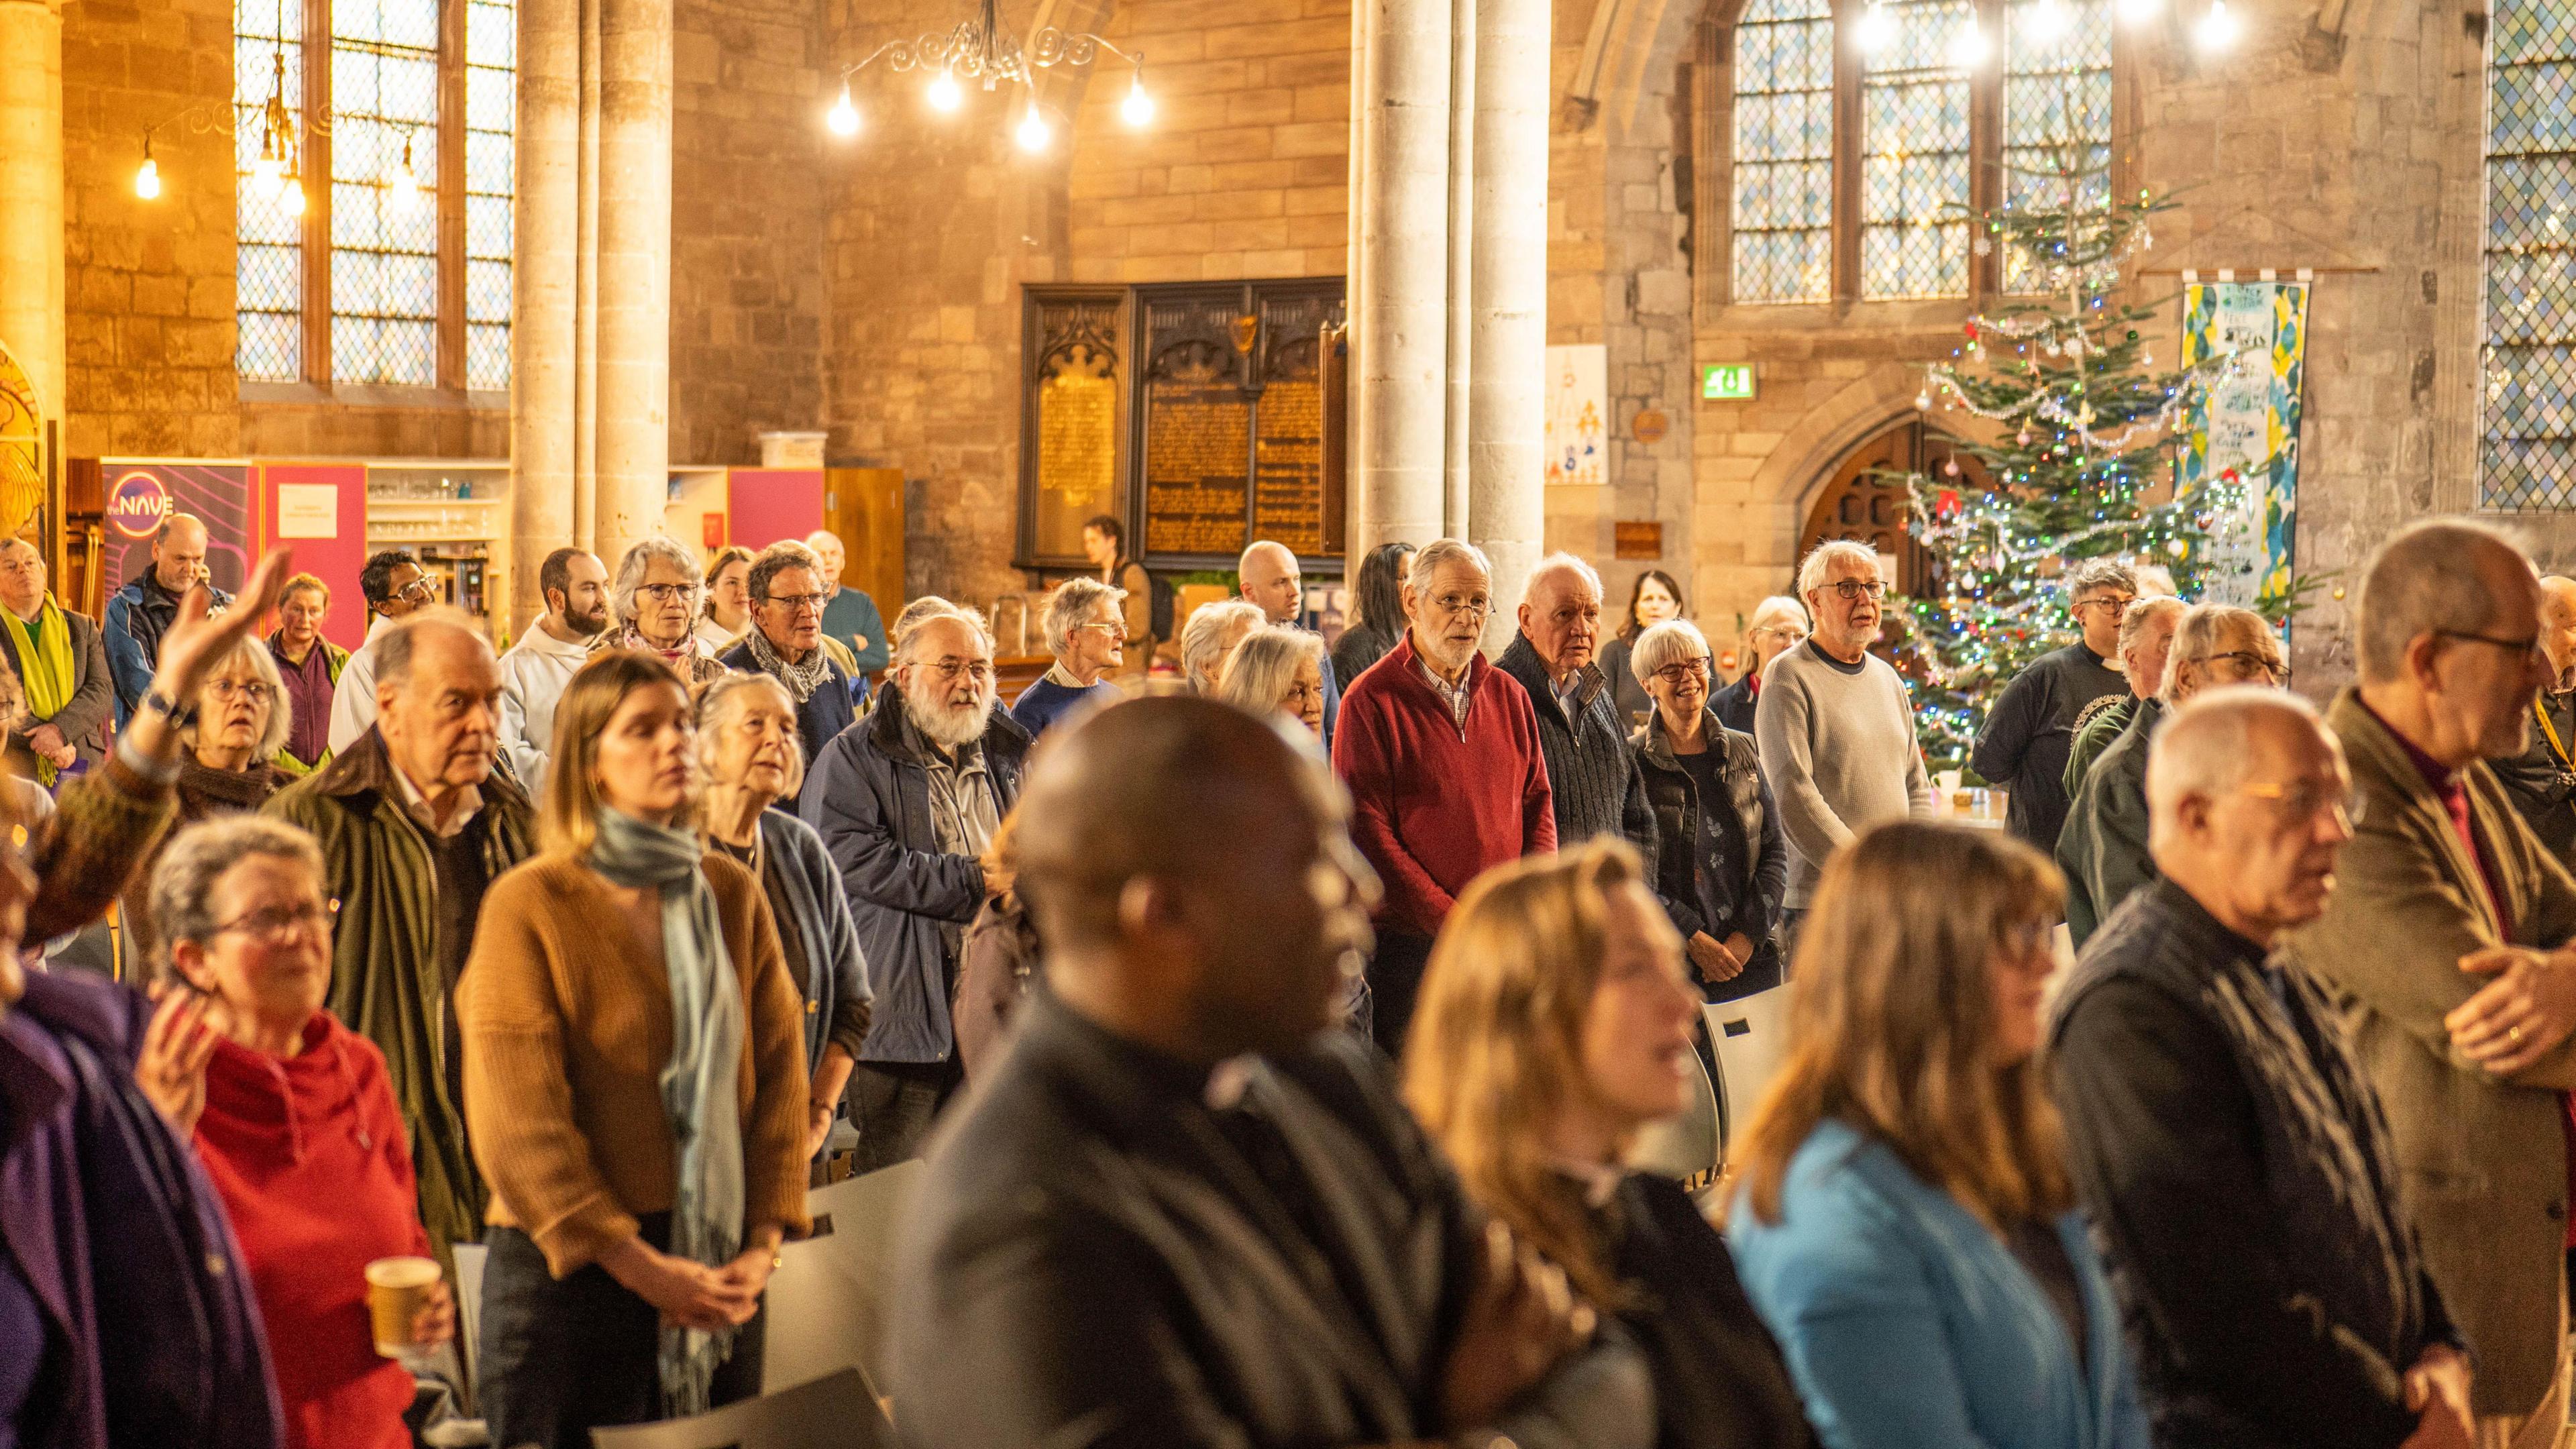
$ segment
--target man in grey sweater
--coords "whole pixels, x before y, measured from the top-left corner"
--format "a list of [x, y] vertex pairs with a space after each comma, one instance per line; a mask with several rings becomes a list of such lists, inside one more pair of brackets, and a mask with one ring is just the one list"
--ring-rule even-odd
[[1886, 588], [1876, 553], [1864, 543], [1831, 539], [1809, 553], [1798, 570], [1797, 588], [1817, 626], [1807, 642], [1776, 657], [1765, 672], [1757, 708], [1755, 735], [1791, 852], [1781, 945], [1787, 954], [1827, 858], [1840, 846], [1877, 823], [1933, 814], [1933, 791], [1916, 735], [1910, 694], [1892, 666], [1867, 652], [1880, 633]]

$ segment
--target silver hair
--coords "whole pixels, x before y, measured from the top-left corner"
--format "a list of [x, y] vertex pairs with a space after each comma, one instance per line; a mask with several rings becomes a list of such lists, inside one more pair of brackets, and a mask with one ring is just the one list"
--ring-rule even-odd
[[417, 645], [417, 635], [425, 628], [443, 626], [461, 630], [481, 644], [487, 658], [492, 657], [489, 643], [475, 618], [452, 606], [438, 605], [423, 608], [392, 623], [373, 639], [376, 684], [399, 685], [406, 681], [412, 668]]
[[[938, 619], [950, 619], [963, 623], [988, 655], [996, 652], [995, 640], [980, 610], [933, 596], [906, 606], [891, 633], [894, 645], [892, 662], [897, 668], [917, 661], [916, 646], [926, 624]], [[933, 603], [937, 607], [921, 608], [924, 602]]]
[[2107, 588], [2117, 588], [2135, 596], [2140, 590], [2134, 571], [2113, 559], [2090, 559], [2069, 567], [2061, 578], [2066, 598], [2071, 602], [2078, 600], [2090, 593]]
[[2261, 640], [2258, 651], [2277, 667], [2283, 658], [2277, 637], [2269, 622], [2252, 610], [2226, 604], [2204, 603], [2189, 607], [2177, 628], [2158, 696], [2170, 703], [2185, 666], [2204, 660], [2219, 649], [2232, 631], [2246, 630]]
[[1766, 627], [1766, 621], [1776, 616], [1785, 615], [1791, 618], [1803, 629], [1812, 629], [1812, 623], [1808, 610], [1800, 599], [1787, 595], [1771, 595], [1761, 600], [1748, 617], [1746, 632]]
[[2136, 647], [2156, 621], [2167, 615], [2183, 612], [2189, 607], [2177, 597], [2160, 595], [2136, 600], [2124, 616], [2118, 633], [2117, 648], [2124, 656]]
[[801, 542], [808, 548], [819, 552], [826, 542], [842, 550], [846, 560], [847, 546], [838, 536], [827, 529], [817, 529], [805, 536]]
[[1881, 573], [1880, 556], [1874, 547], [1861, 541], [1848, 539], [1831, 539], [1820, 543], [1803, 558], [1797, 571], [1795, 590], [1801, 600], [1807, 600], [1824, 585], [1831, 566], [1837, 559], [1866, 564], [1874, 576]]
[[791, 727], [797, 712], [796, 703], [783, 684], [768, 672], [726, 672], [706, 686], [696, 701], [697, 742], [701, 766], [711, 779], [716, 763], [721, 729], [734, 721], [750, 703], [749, 695], [765, 687], [790, 716], [789, 763], [779, 798], [790, 801], [800, 793], [806, 770], [801, 732]]
[[704, 579], [700, 563], [692, 552], [674, 540], [657, 534], [638, 540], [621, 559], [611, 588], [612, 610], [618, 625], [631, 628], [637, 617], [636, 601], [652, 560], [659, 559], [676, 566], [690, 591], [685, 614], [692, 619], [698, 616], [703, 599]]
[[923, 595], [906, 604], [888, 627], [888, 640], [898, 654], [902, 651], [905, 642], [921, 623], [932, 617], [957, 615], [962, 607], [941, 596]]
[[148, 893], [151, 917], [160, 935], [155, 962], [165, 980], [176, 977], [170, 950], [179, 941], [209, 942], [220, 923], [214, 919], [211, 897], [217, 882], [234, 866], [254, 855], [302, 864], [320, 888], [324, 877], [322, 855], [313, 837], [303, 829], [263, 815], [231, 813], [183, 828], [172, 838], [155, 863]]
[[1239, 624], [1258, 626], [1266, 623], [1266, 613], [1256, 604], [1237, 598], [1203, 605], [1191, 613], [1181, 632], [1181, 652], [1184, 680], [1195, 690], [1201, 679], [1217, 677], [1222, 660], [1219, 641]]
[[1534, 591], [1539, 580], [1554, 574], [1570, 573], [1589, 585], [1597, 599], [1603, 595], [1604, 588], [1601, 576], [1587, 561], [1569, 552], [1559, 552], [1542, 557], [1532, 566], [1524, 585], [1524, 598]]
[[1418, 593], [1426, 592], [1441, 566], [1454, 561], [1470, 563], [1491, 582], [1493, 567], [1487, 554], [1475, 544], [1453, 538], [1441, 538], [1423, 546], [1415, 553], [1406, 583]]
[[[210, 668], [200, 688], [201, 698], [216, 676], [236, 664], [247, 664], [268, 693], [268, 712], [252, 751], [253, 763], [263, 763], [275, 756], [285, 743], [291, 731], [292, 708], [281, 675], [265, 640], [254, 635], [245, 638]], [[182, 742], [193, 749], [198, 739], [198, 721], [204, 712], [202, 706], [192, 709], [188, 722], [179, 728]]]
[[744, 582], [747, 599], [760, 602], [768, 602], [770, 586], [778, 574], [792, 568], [802, 567], [816, 572], [820, 582], [828, 584], [830, 579], [819, 579], [822, 572], [821, 560], [809, 546], [793, 540], [781, 540], [766, 547], [751, 559]]
[[1261, 717], [1276, 711], [1301, 662], [1322, 660], [1321, 637], [1301, 629], [1266, 625], [1248, 633], [1224, 659], [1214, 697]]
[[2146, 782], [2155, 825], [2162, 828], [2172, 807], [2188, 795], [2215, 796], [2231, 793], [2246, 783], [2254, 762], [2256, 729], [2268, 717], [2290, 716], [2331, 740], [2313, 703], [2288, 691], [2248, 684], [2227, 686], [2201, 693], [2176, 708], [2158, 729], [2150, 743]]
[[1049, 651], [1060, 658], [1071, 652], [1073, 635], [1077, 629], [1091, 621], [1091, 616], [1105, 599], [1114, 606], [1123, 605], [1128, 592], [1087, 576], [1075, 576], [1059, 584], [1048, 596], [1043, 613], [1043, 636]]
[[1663, 668], [1694, 659], [1711, 658], [1710, 646], [1701, 630], [1689, 620], [1676, 618], [1651, 626], [1640, 635], [1632, 647], [1630, 662], [1631, 671], [1640, 684]]
[[2495, 597], [2476, 561], [2478, 548], [2491, 545], [2509, 550], [2528, 564], [2528, 552], [2512, 532], [2477, 519], [2448, 517], [2420, 521], [2398, 531], [2379, 548], [2367, 565], [2355, 605], [2357, 657], [2361, 681], [2374, 684], [2393, 681], [2403, 673], [2405, 653], [2414, 639], [2431, 632], [2482, 632], [2493, 622], [2503, 601]]

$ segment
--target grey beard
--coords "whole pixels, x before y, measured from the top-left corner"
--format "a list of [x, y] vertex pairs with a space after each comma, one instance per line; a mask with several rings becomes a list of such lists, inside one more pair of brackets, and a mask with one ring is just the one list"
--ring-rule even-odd
[[979, 740], [985, 731], [994, 700], [994, 693], [988, 689], [978, 692], [976, 705], [971, 709], [952, 709], [942, 702], [922, 700], [908, 693], [904, 697], [905, 709], [916, 729], [942, 750], [953, 752], [965, 744]]

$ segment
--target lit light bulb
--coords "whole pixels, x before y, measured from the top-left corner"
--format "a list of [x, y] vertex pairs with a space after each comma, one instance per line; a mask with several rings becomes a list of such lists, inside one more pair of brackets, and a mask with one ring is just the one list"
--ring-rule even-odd
[[1859, 46], [1865, 55], [1874, 55], [1884, 49], [1895, 37], [1896, 24], [1883, 3], [1873, 0], [1860, 19], [1857, 30], [1857, 39]]
[[1131, 127], [1143, 127], [1151, 121], [1155, 111], [1154, 103], [1150, 96], [1142, 89], [1140, 70], [1132, 79], [1130, 91], [1121, 103], [1120, 114], [1125, 123]]
[[2117, 0], [2117, 13], [2120, 20], [2133, 24], [2142, 23], [2155, 15], [2160, 7], [2159, 0]]
[[2043, 43], [2051, 42], [2062, 36], [2068, 29], [2071, 17], [2061, 0], [2034, 0], [2022, 17], [2031, 37]]
[[416, 209], [420, 201], [420, 189], [417, 179], [408, 168], [398, 169], [391, 183], [389, 194], [390, 203], [398, 213], [408, 213]]
[[2194, 29], [2194, 39], [2202, 49], [2213, 51], [2224, 49], [2234, 42], [2239, 32], [2239, 23], [2228, 10], [2224, 0], [2211, 0], [2210, 8]]
[[1953, 65], [1963, 68], [1971, 68], [1983, 63], [1988, 53], [1988, 42], [1972, 13], [1954, 40], [1950, 54]]
[[926, 92], [926, 99], [933, 108], [944, 113], [956, 111], [963, 104], [963, 94], [950, 71], [944, 70], [931, 81]]
[[848, 84], [844, 81], [837, 98], [827, 115], [827, 124], [834, 133], [845, 137], [855, 135], [860, 128], [860, 118], [855, 106]]
[[1027, 111], [1015, 131], [1017, 142], [1025, 150], [1033, 153], [1043, 151], [1051, 141], [1051, 128], [1033, 104]]
[[305, 210], [306, 200], [303, 189], [299, 183], [284, 185], [282, 197], [283, 210], [290, 216], [301, 216]]
[[255, 161], [252, 174], [252, 185], [255, 195], [264, 200], [274, 201], [278, 198], [283, 187], [283, 167], [281, 161], [272, 156], [264, 155]]
[[134, 188], [138, 197], [147, 200], [156, 199], [161, 193], [162, 185], [156, 162], [147, 152], [135, 177]]

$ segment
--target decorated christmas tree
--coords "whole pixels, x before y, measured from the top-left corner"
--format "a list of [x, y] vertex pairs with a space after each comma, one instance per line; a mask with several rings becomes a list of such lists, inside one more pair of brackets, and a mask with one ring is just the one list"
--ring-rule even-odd
[[1938, 475], [1908, 475], [1914, 533], [1935, 559], [1933, 578], [1898, 612], [1897, 660], [1914, 690], [1923, 747], [1934, 770], [1963, 766], [1984, 715], [2008, 682], [2035, 658], [2076, 638], [2058, 579], [2073, 564], [2100, 557], [2167, 570], [2183, 598], [2198, 599], [2212, 560], [2209, 535], [2243, 510], [2243, 490], [2233, 473], [2176, 495], [2175, 458], [2187, 441], [2184, 420], [2233, 357], [2159, 371], [2151, 347], [2155, 307], [2122, 296], [2127, 270], [2152, 244], [2150, 219], [2169, 203], [2148, 193], [2127, 200], [2109, 195], [2106, 156], [2093, 146], [2049, 147], [2061, 164], [2047, 176], [2018, 175], [2007, 189], [2014, 197], [1973, 225], [1979, 255], [2001, 251], [2004, 301], [1969, 320], [1951, 361], [1930, 366], [1917, 406], [1931, 416], [1967, 413], [1949, 428], [1988, 475], [1981, 481], [1954, 459]]

